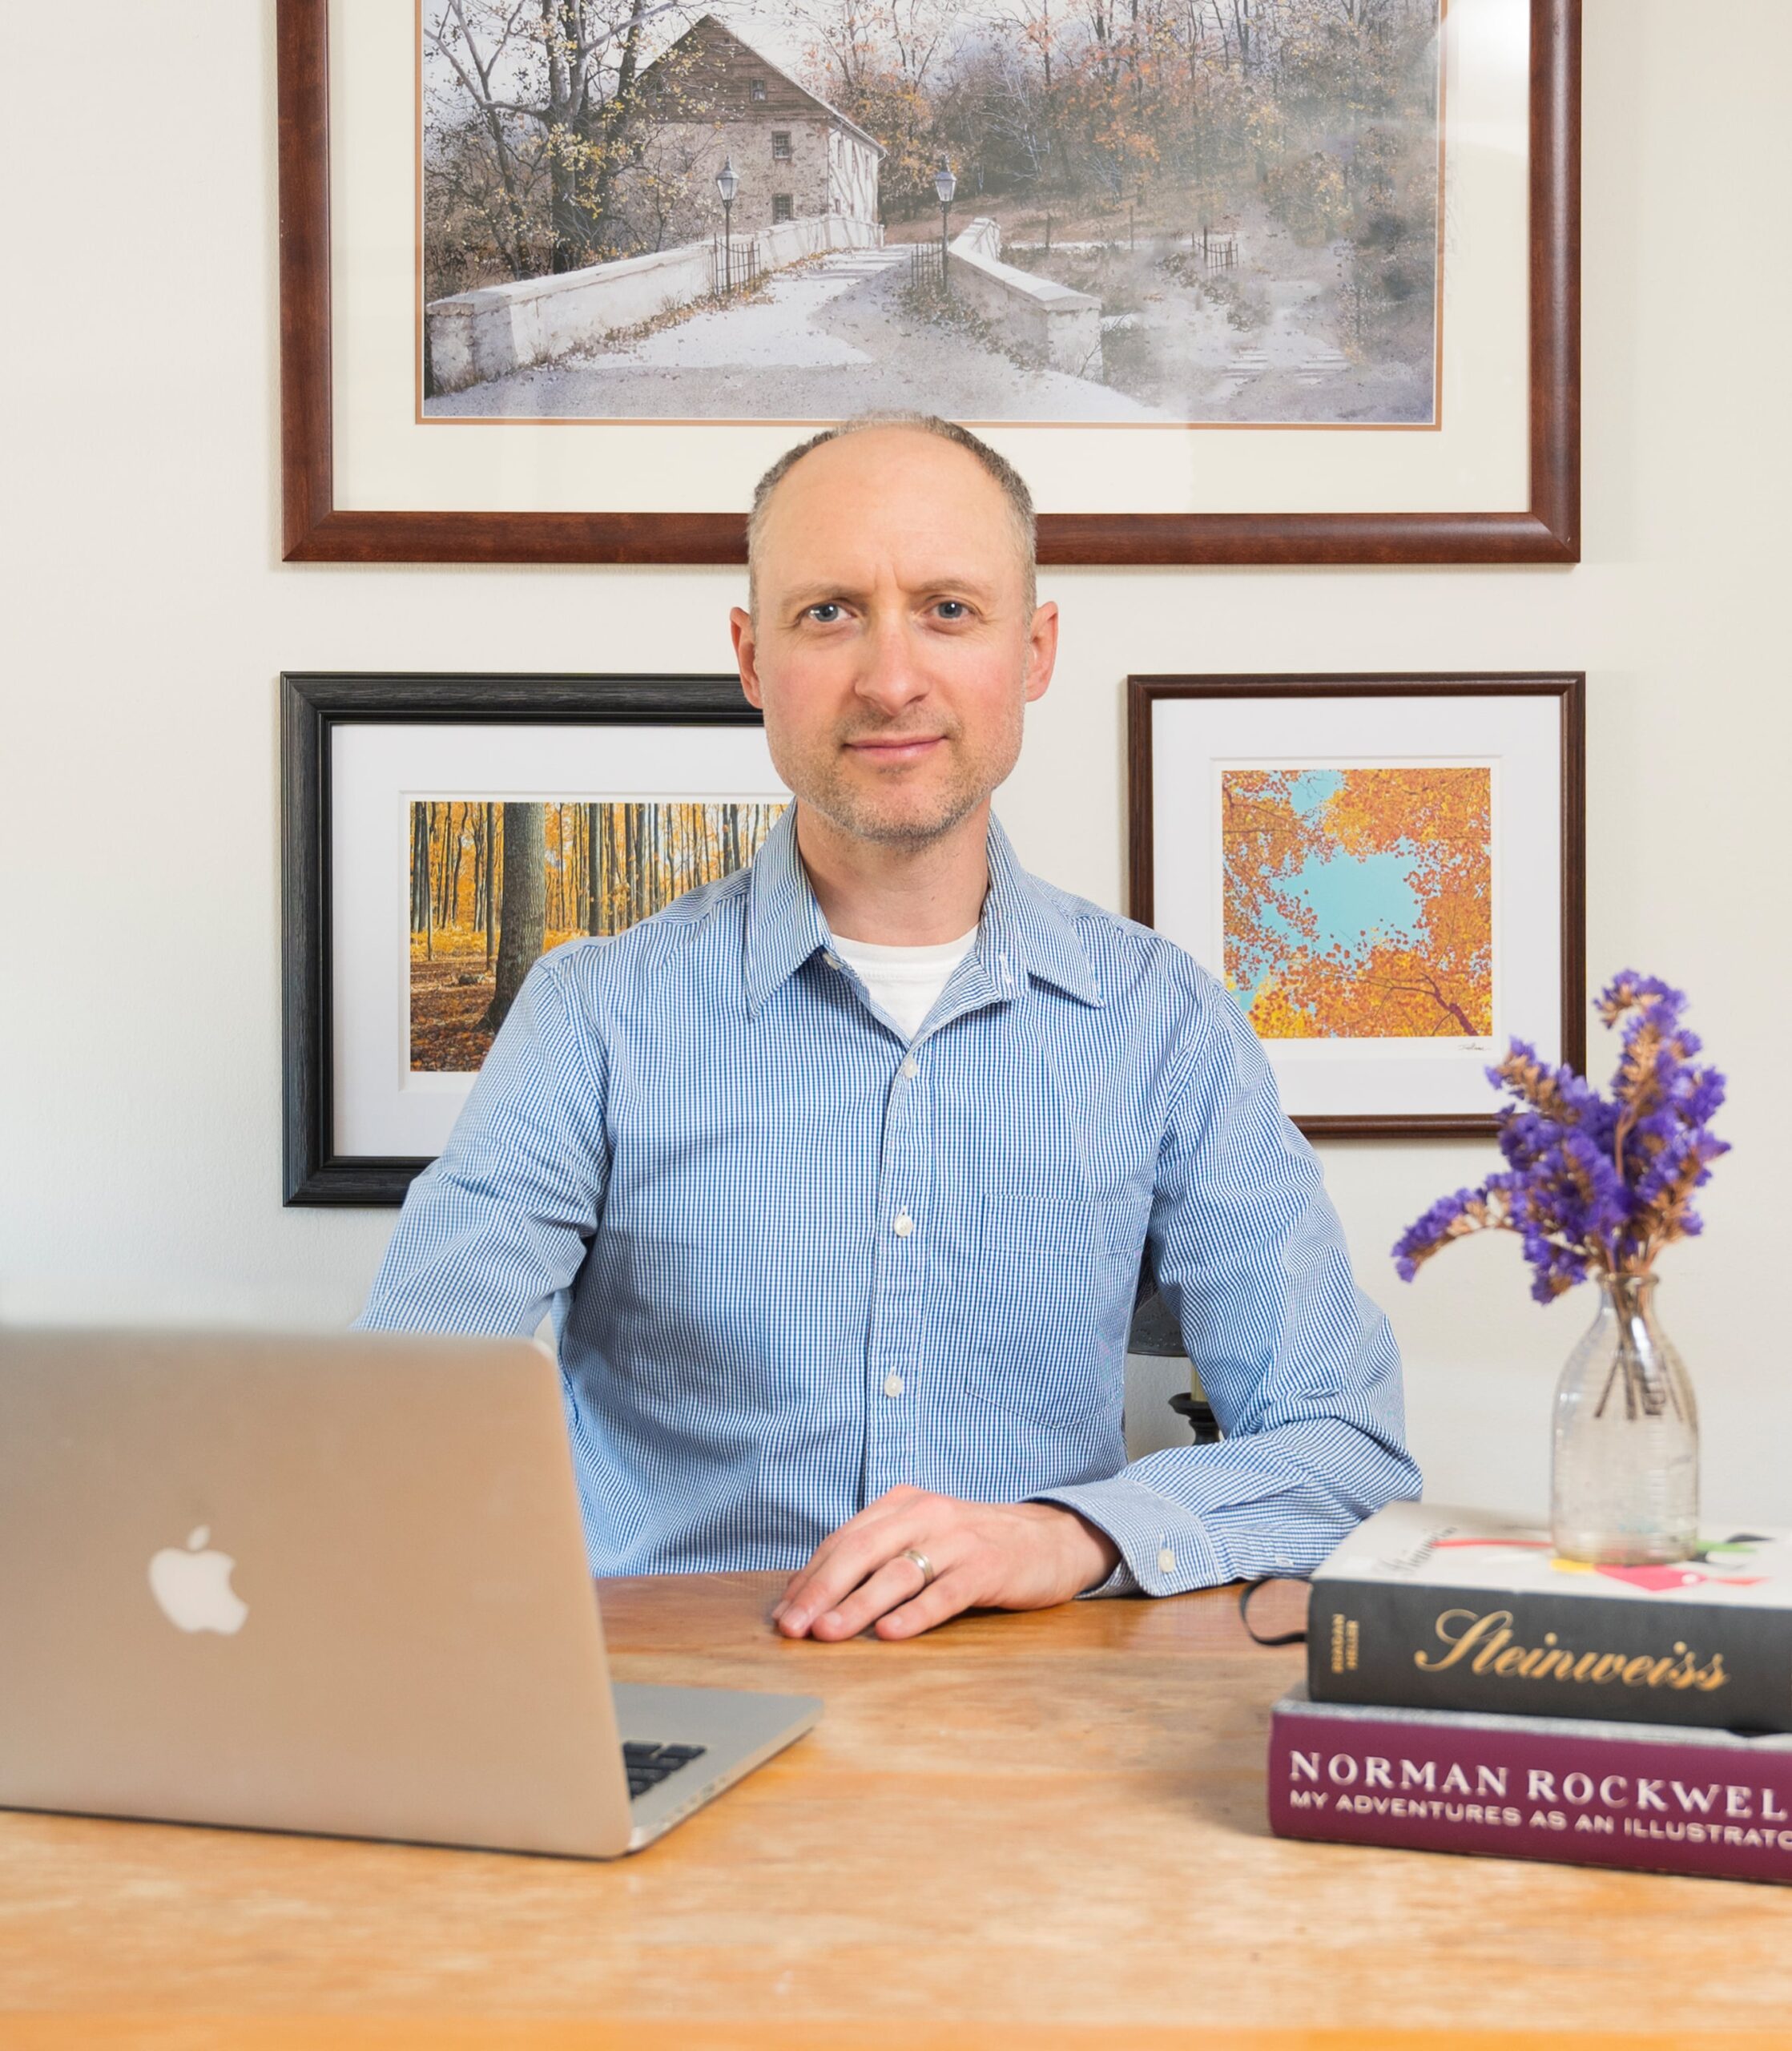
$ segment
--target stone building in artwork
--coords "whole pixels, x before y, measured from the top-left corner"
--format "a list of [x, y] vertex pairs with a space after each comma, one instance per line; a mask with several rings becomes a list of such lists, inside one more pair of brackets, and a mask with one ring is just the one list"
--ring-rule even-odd
[[885, 151], [873, 137], [754, 50], [714, 15], [705, 14], [642, 71], [635, 88], [638, 115], [651, 132], [648, 164], [662, 187], [677, 183], [681, 214], [689, 220], [716, 212], [714, 179], [729, 159], [740, 179], [731, 221], [738, 237], [786, 220], [834, 214], [871, 226], [879, 220], [879, 165]]

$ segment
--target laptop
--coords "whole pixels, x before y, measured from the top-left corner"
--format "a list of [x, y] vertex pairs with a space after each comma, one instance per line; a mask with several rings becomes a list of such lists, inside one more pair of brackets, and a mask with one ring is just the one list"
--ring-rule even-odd
[[808, 1696], [612, 1683], [581, 1525], [558, 1365], [536, 1341], [372, 1334], [321, 1337], [12, 1330], [0, 1336], [0, 1806], [601, 1858], [638, 1850], [812, 1727], [822, 1705]]

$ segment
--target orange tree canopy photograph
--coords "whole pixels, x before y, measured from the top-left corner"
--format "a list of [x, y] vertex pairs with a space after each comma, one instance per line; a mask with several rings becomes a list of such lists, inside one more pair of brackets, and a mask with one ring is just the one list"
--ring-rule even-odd
[[1260, 1037], [1271, 1039], [1487, 1038], [1493, 1030], [1492, 771], [1485, 766], [1223, 768], [1221, 772], [1225, 977]]

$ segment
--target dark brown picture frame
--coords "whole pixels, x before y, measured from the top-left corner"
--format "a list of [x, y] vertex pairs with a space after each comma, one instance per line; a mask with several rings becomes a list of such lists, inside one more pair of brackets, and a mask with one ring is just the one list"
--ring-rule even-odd
[[[1127, 679], [1129, 809], [1129, 915], [1144, 925], [1155, 925], [1152, 707], [1161, 700], [1195, 699], [1335, 697], [1537, 696], [1555, 698], [1560, 704], [1561, 1059], [1582, 1070], [1586, 1059], [1585, 672], [1426, 672], [1423, 673], [1134, 675]], [[1293, 1121], [1308, 1138], [1491, 1138], [1497, 1130], [1492, 1088], [1486, 1114], [1323, 1115], [1297, 1117]]]
[[642, 675], [284, 673], [280, 679], [282, 744], [283, 1201], [288, 1206], [397, 1206], [431, 1158], [340, 1154], [332, 1146], [333, 1114], [331, 733], [342, 723], [619, 724], [758, 726], [763, 722], [733, 675]]
[[[1489, 512], [1044, 514], [1039, 522], [1039, 559], [1050, 565], [1572, 563], [1580, 560], [1580, 277], [1581, 0], [1530, 0], [1529, 504], [1524, 510]], [[743, 514], [342, 510], [333, 499], [327, 0], [277, 0], [280, 239], [284, 558], [289, 561], [533, 563], [743, 563]]]

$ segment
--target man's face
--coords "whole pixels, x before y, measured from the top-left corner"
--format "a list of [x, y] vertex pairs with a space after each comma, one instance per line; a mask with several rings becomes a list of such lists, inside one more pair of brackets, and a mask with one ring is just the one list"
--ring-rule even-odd
[[763, 713], [773, 764], [795, 796], [854, 838], [920, 844], [945, 833], [976, 810], [1011, 772], [1020, 751], [1024, 704], [1045, 692], [1056, 651], [1056, 606], [1028, 611], [1019, 542], [1004, 494], [972, 455], [939, 437], [912, 429], [864, 429], [811, 451], [782, 479], [767, 510], [756, 558], [756, 619], [736, 608], [731, 619], [744, 691]]

